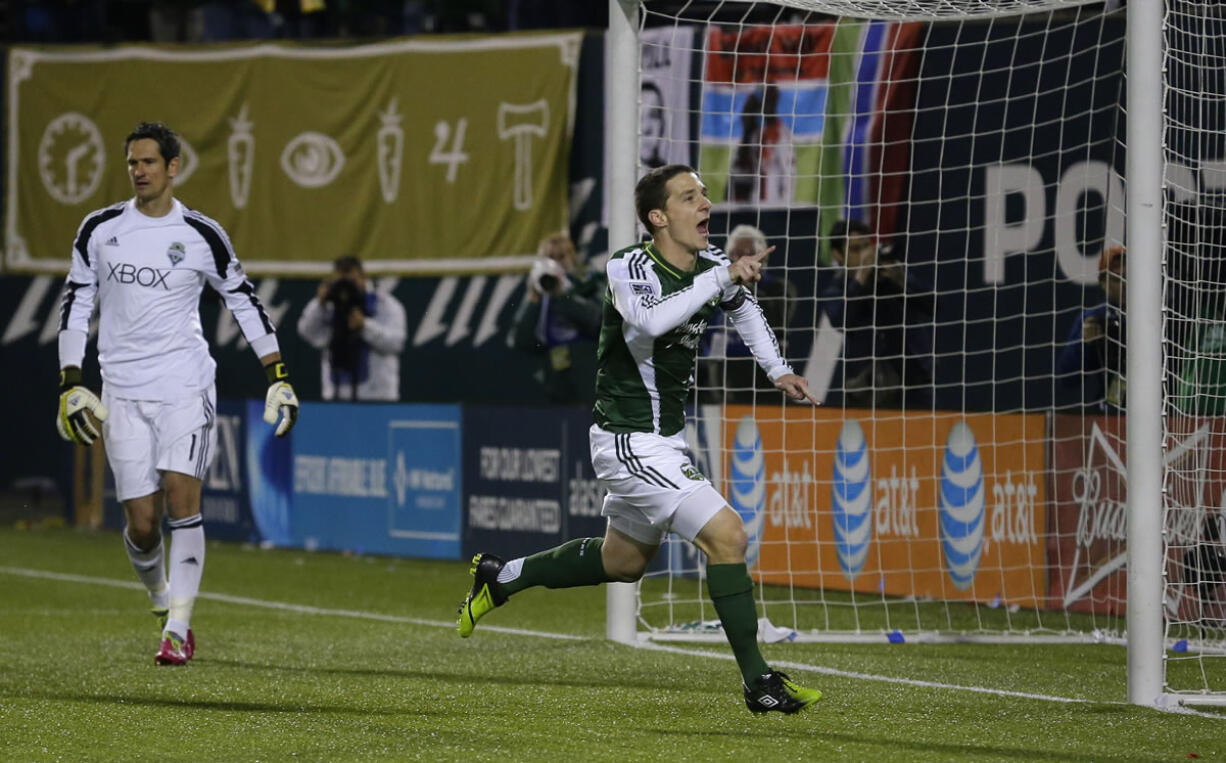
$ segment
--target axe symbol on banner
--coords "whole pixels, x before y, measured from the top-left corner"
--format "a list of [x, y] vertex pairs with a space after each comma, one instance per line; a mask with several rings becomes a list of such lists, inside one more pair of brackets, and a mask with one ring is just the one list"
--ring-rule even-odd
[[499, 104], [498, 119], [498, 133], [501, 140], [514, 140], [515, 159], [514, 178], [514, 207], [519, 210], [526, 210], [531, 208], [533, 200], [532, 189], [532, 136], [543, 137], [547, 134], [549, 114], [549, 104], [544, 98], [530, 104], [512, 104], [504, 102]]

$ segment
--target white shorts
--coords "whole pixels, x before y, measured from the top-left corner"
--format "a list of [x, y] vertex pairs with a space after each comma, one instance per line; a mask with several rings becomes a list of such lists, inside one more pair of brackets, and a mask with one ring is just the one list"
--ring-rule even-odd
[[194, 396], [173, 402], [127, 400], [110, 396], [104, 390], [103, 401], [110, 414], [103, 424], [103, 435], [106, 452], [115, 479], [117, 500], [123, 501], [152, 494], [161, 489], [160, 471], [170, 471], [185, 474], [203, 480], [215, 454], [216, 439], [215, 416], [215, 390], [211, 387]]
[[607, 518], [611, 527], [645, 544], [659, 545], [668, 531], [692, 542], [707, 523], [728, 502], [692, 464], [684, 436], [680, 433], [667, 437], [649, 433], [611, 433], [594, 424], [589, 431], [592, 463], [597, 477], [608, 491], [601, 514]]

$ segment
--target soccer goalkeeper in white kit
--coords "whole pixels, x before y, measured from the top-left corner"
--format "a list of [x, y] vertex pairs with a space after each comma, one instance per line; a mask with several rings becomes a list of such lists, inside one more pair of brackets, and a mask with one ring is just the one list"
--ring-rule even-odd
[[[141, 122], [125, 140], [128, 170], [135, 197], [86, 215], [74, 239], [71, 267], [64, 290], [59, 336], [61, 383], [57, 428], [63, 438], [89, 446], [102, 434], [126, 521], [124, 544], [137, 575], [147, 589], [162, 630], [156, 665], [182, 665], [192, 658], [196, 645], [189, 621], [200, 583], [205, 554], [201, 509], [202, 480], [215, 454], [215, 361], [210, 356], [199, 318], [199, 298], [206, 282], [220, 294], [264, 367], [269, 384], [264, 417], [282, 437], [294, 426], [299, 406], [281, 358], [274, 328], [235, 256], [229, 238], [218, 223], [173, 199], [173, 181], [180, 168], [179, 139], [165, 124]], [[91, 317], [96, 304], [99, 311], [98, 357], [103, 381], [101, 400], [82, 384], [82, 368]], [[167, 513], [172, 541], [166, 565], [161, 530], [163, 512]]]

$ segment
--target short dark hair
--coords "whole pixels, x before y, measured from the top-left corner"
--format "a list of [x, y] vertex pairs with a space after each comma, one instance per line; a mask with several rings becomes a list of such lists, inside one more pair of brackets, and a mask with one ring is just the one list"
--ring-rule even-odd
[[334, 261], [333, 265], [336, 272], [340, 273], [356, 271], [364, 275], [364, 268], [361, 261], [356, 255], [348, 254], [337, 257]]
[[162, 157], [167, 164], [173, 159], [180, 156], [180, 142], [178, 136], [171, 128], [160, 122], [140, 122], [126, 138], [124, 144], [124, 150], [126, 154], [132, 142], [137, 140], [146, 139], [154, 140], [157, 144]]
[[664, 209], [668, 195], [665, 185], [675, 176], [684, 173], [696, 173], [694, 169], [687, 165], [679, 164], [670, 164], [653, 169], [644, 175], [638, 182], [635, 189], [635, 206], [637, 215], [649, 234], [655, 235], [655, 228], [649, 220], [649, 212], [655, 209]]
[[847, 240], [851, 235], [870, 235], [872, 231], [865, 223], [854, 219], [840, 219], [834, 223], [828, 235], [830, 249], [846, 254]]

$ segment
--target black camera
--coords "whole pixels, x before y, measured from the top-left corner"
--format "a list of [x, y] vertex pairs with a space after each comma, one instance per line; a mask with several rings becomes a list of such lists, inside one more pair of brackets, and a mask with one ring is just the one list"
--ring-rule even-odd
[[335, 322], [347, 324], [348, 317], [353, 307], [364, 308], [365, 304], [365, 294], [358, 283], [348, 278], [338, 278], [329, 286], [324, 300], [333, 307], [333, 316]]
[[349, 319], [354, 308], [365, 311], [366, 305], [366, 294], [358, 283], [348, 278], [338, 278], [329, 286], [324, 300], [332, 307], [332, 334], [329, 346], [330, 361], [334, 373], [342, 372], [356, 379], [361, 363], [363, 342], [360, 332], [350, 328]]

